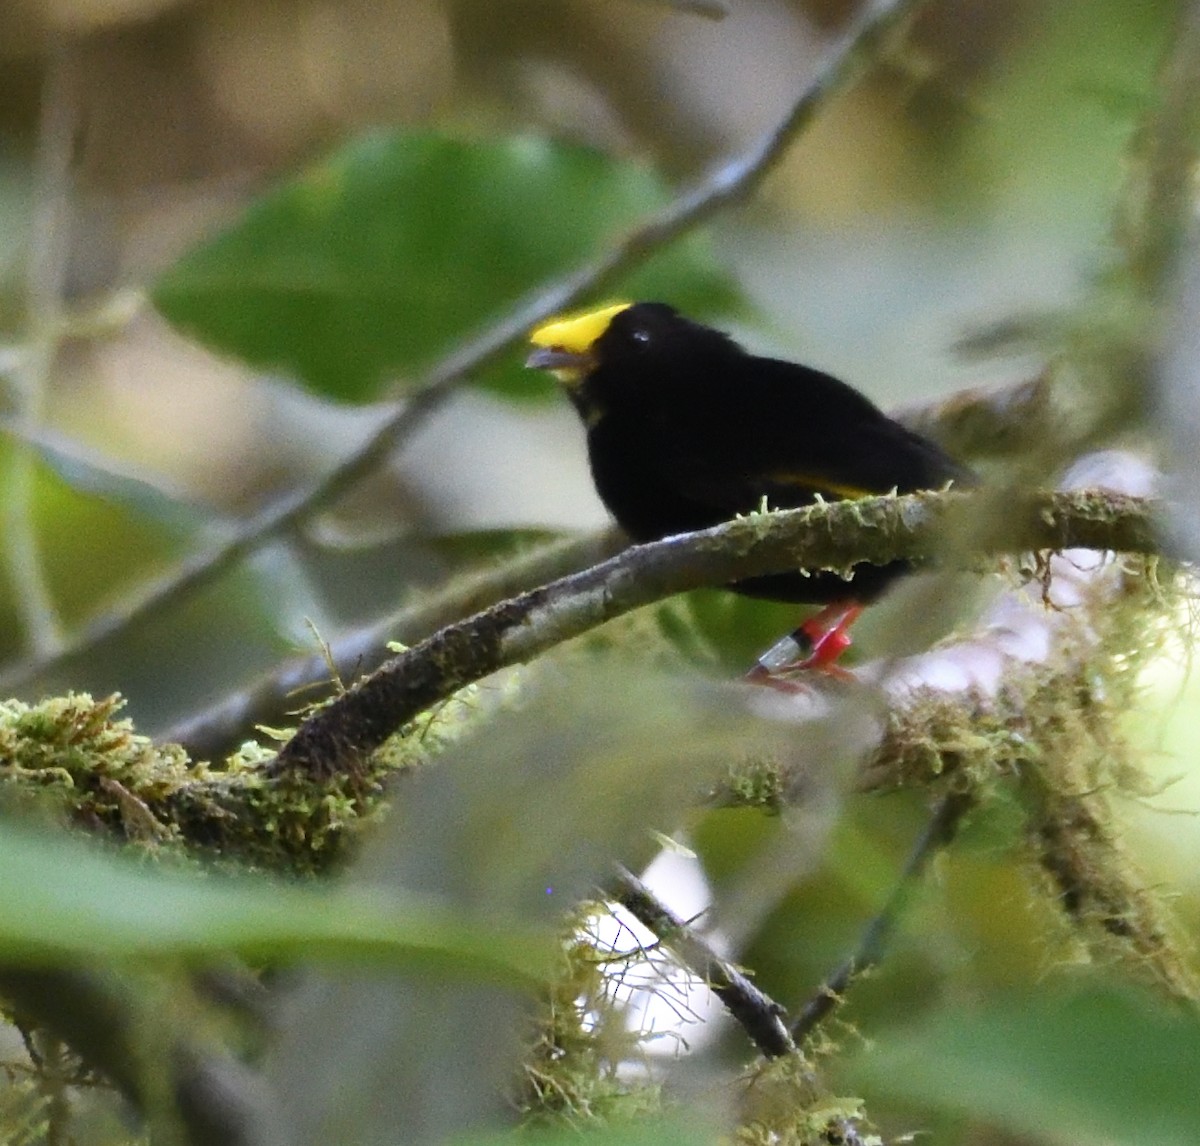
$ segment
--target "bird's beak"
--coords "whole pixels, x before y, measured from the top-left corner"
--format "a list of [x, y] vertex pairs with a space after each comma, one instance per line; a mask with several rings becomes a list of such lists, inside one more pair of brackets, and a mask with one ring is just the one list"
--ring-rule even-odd
[[531, 352], [525, 361], [526, 368], [545, 369], [556, 373], [560, 371], [585, 372], [590, 365], [590, 355], [557, 347], [541, 347]]
[[535, 348], [526, 360], [526, 367], [550, 370], [560, 382], [569, 387], [578, 385], [595, 364], [592, 347], [604, 332], [614, 316], [629, 307], [630, 303], [620, 303], [580, 315], [555, 319], [540, 326], [531, 333], [530, 340]]

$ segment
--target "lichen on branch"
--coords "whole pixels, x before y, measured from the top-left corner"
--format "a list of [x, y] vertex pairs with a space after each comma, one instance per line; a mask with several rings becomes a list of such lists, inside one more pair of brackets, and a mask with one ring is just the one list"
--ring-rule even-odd
[[[523, 594], [443, 629], [389, 662], [327, 706], [312, 714], [280, 752], [270, 774], [335, 775], [350, 769], [420, 712], [501, 668], [522, 663], [617, 616], [679, 592], [791, 569], [844, 570], [861, 561], [883, 564], [900, 559], [931, 561], [947, 550], [974, 495], [943, 491], [875, 497], [744, 517], [714, 528], [636, 546], [601, 564]], [[1119, 494], [1085, 490], [1030, 496], [1024, 505], [1009, 509], [993, 530], [980, 535], [973, 552], [953, 557], [976, 565], [985, 553], [1073, 547], [1145, 553], [1157, 551], [1152, 502]]]

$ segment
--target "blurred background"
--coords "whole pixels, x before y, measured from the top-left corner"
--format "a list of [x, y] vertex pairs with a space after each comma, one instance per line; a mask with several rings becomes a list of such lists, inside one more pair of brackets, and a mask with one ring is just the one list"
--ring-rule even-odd
[[[188, 338], [197, 308], [173, 304], [174, 329], [144, 298], [182, 254], [238, 222], [247, 203], [372, 129], [433, 129], [466, 139], [565, 140], [598, 149], [664, 190], [737, 153], [781, 117], [854, 9], [845, 3], [737, 2], [720, 21], [667, 2], [435, 2], [14, 2], [0, 8], [0, 306], [10, 410], [44, 446], [8, 473], [36, 520], [1, 592], [3, 654], [13, 660], [110, 608], [224, 527], [344, 454], [374, 421], [369, 399], [397, 393], [450, 342], [444, 335], [353, 386], [334, 369], [301, 377], [282, 351], [248, 367], [218, 338]], [[840, 374], [887, 405], [983, 381], [1014, 381], [1036, 370], [1037, 357], [967, 358], [954, 351], [960, 340], [1001, 321], [1072, 304], [1104, 266], [1126, 138], [1148, 94], [1173, 7], [1055, 2], [927, 4], [908, 42], [817, 120], [747, 207], [723, 214], [709, 230], [700, 283], [674, 284], [674, 301], [711, 316], [758, 350], [773, 350]], [[468, 388], [320, 529], [264, 553], [162, 617], [21, 686], [124, 691], [144, 725], [159, 725], [312, 637], [302, 618], [328, 633], [443, 575], [443, 556], [412, 540], [489, 529], [587, 529], [605, 521], [589, 483], [575, 417], [542, 379], [511, 371], [503, 394]], [[448, 302], [461, 291], [461, 338], [539, 280], [496, 282], [512, 249], [479, 241], [468, 217], [435, 224], [462, 236], [424, 269], [426, 286]], [[483, 221], [494, 231], [562, 227], [583, 211], [598, 235], [620, 233], [636, 194], [614, 210], [585, 178], [579, 190]], [[434, 321], [376, 282], [333, 288], [380, 327], [419, 328]], [[39, 567], [51, 635], [22, 614], [22, 560]], [[33, 365], [18, 352], [35, 327], [53, 339], [52, 352]], [[206, 290], [202, 267], [175, 294]], [[561, 267], [573, 266], [570, 237], [559, 236]], [[242, 264], [247, 283], [258, 274], [251, 245]], [[85, 472], [79, 452], [116, 476]]]
[[[5, 412], [0, 452], [6, 557], [0, 587], [0, 642], [9, 690], [27, 699], [67, 687], [125, 694], [140, 728], [164, 728], [284, 658], [435, 589], [456, 572], [543, 536], [596, 529], [607, 520], [590, 487], [578, 419], [540, 375], [523, 375], [514, 357], [470, 380], [393, 458], [302, 531], [273, 542], [167, 610], [61, 659], [59, 642], [350, 452], [441, 356], [546, 280], [571, 268], [722, 159], [739, 153], [782, 117], [855, 10], [839, 0], [730, 0], [726, 15], [671, 0], [10, 0], [0, 7], [0, 372]], [[1027, 340], [968, 355], [990, 330], [1080, 308], [1113, 261], [1113, 225], [1131, 132], [1147, 104], [1177, 6], [1164, 0], [959, 0], [926, 5], [906, 42], [816, 120], [748, 204], [726, 212], [637, 283], [736, 333], [747, 346], [801, 360], [849, 379], [885, 406], [1035, 375], [1044, 349]], [[970, 837], [897, 963], [885, 988], [865, 984], [864, 1015], [893, 1015], [940, 984], [949, 994], [1034, 981], [1071, 949], [1030, 889], [1002, 808]], [[839, 958], [892, 877], [923, 810], [865, 802], [839, 825], [825, 871], [796, 892], [754, 954], [764, 984], [791, 998]], [[1165, 781], [1196, 734], [1179, 655], [1147, 676], [1146, 706], [1129, 727]], [[1195, 820], [1132, 809], [1145, 855], [1174, 887], [1200, 848]], [[287, 238], [312, 219], [325, 220], [328, 262], [309, 262]], [[1160, 802], [1194, 812], [1200, 792], [1177, 783]], [[1200, 888], [1188, 885], [1181, 909], [1195, 919]], [[787, 928], [804, 920], [803, 952]]]

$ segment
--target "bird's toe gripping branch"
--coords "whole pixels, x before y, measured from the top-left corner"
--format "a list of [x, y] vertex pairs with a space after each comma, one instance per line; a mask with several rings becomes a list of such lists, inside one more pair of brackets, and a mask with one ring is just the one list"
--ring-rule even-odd
[[842, 679], [854, 679], [851, 672], [837, 664], [838, 659], [853, 642], [849, 630], [864, 608], [860, 602], [843, 600], [829, 604], [763, 653], [747, 674], [747, 679], [759, 682], [777, 681], [785, 675], [811, 670], [818, 670]]

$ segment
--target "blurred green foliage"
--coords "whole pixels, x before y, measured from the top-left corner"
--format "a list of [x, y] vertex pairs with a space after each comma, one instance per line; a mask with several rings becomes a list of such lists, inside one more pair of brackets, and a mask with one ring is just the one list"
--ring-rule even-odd
[[[930, 68], [880, 76], [868, 96], [831, 108], [772, 180], [770, 204], [722, 230], [720, 260], [704, 236], [688, 236], [603, 294], [666, 298], [699, 317], [761, 319], [772, 310], [780, 339], [883, 395], [898, 377], [927, 388], [945, 366], [946, 349], [967, 324], [1079, 302], [1089, 279], [1113, 257], [1109, 228], [1131, 127], [1154, 100], [1153, 73], [1179, 4], [1076, 1], [1006, 8], [1004, 33], [988, 35], [955, 10]], [[626, 156], [657, 151], [646, 138], [612, 154], [531, 134], [505, 135], [487, 119], [473, 131], [428, 127], [354, 135], [329, 157], [250, 203], [238, 222], [195, 246], [152, 283], [154, 304], [181, 331], [250, 367], [282, 371], [312, 398], [359, 404], [404, 384], [547, 280], [577, 267], [671, 197], [655, 166]], [[1008, 992], [1061, 970], [1064, 927], [1018, 860], [1024, 824], [1007, 802], [979, 815], [916, 901], [883, 971], [856, 986], [847, 1018], [873, 1037], [887, 1019], [899, 1024], [852, 1075], [899, 1127], [948, 1126], [946, 1141], [979, 1141], [987, 1126], [1040, 1141], [1102, 1140], [1124, 1146], [1188, 1146], [1200, 1138], [1190, 1082], [1200, 1062], [1200, 1037], [1192, 1019], [1164, 1015], [1144, 996]], [[448, 921], [391, 899], [134, 869], [114, 858], [0, 823], [0, 954], [55, 965], [108, 957], [192, 960], [230, 953], [286, 961], [314, 953], [411, 969], [429, 962], [500, 977], [530, 973], [539, 936]], [[747, 936], [739, 954], [787, 1004], [803, 997], [847, 950], [886, 895], [925, 814], [924, 796], [847, 798], [818, 860]], [[203, 532], [189, 508], [175, 518], [152, 491], [79, 471], [43, 453], [35, 505], [47, 581], [69, 622], [88, 616], [133, 579], [164, 567]], [[512, 806], [509, 855], [487, 864], [425, 817], [422, 857], [440, 874], [463, 868], [523, 887], [547, 913], [560, 905], [529, 865], [540, 847], [553, 863], [570, 848], [535, 821], [609, 851], [601, 813], [646, 812], [625, 776], [644, 771], [653, 739], [693, 754], [701, 746], [664, 722], [635, 747], [574, 788], [542, 785], [539, 797], [498, 795], [473, 842], [494, 844]], [[127, 631], [101, 669], [136, 694], [200, 705], [199, 665], [229, 686], [270, 611], [288, 598], [258, 568], [246, 567], [191, 603], [153, 649]], [[711, 590], [660, 606], [647, 629], [704, 667], [730, 674], [793, 622], [793, 610]], [[794, 828], [754, 809], [699, 815], [693, 842], [718, 899]], [[29, 209], [27, 171], [0, 154], [0, 316], [21, 321], [21, 234]], [[514, 354], [473, 381], [514, 398], [552, 393]], [[654, 1124], [594, 1136], [604, 1146], [712, 1140], [712, 1132]], [[409, 1040], [452, 1103], [465, 1077], [452, 1029], [440, 1059], [418, 1037]], [[514, 529], [440, 547], [452, 566], [529, 538]], [[1181, 880], [1178, 841], [1195, 827], [1153, 825], [1165, 884]], [[548, 773], [560, 768], [565, 734], [548, 722], [541, 751]], [[589, 749], [615, 726], [604, 711], [570, 733]], [[1186, 758], [1196, 721], [1189, 713], [1173, 746]], [[275, 444], [264, 434], [253, 445], [269, 473]], [[227, 632], [238, 654], [206, 640]], [[1157, 752], [1152, 731], [1143, 729], [1146, 757]], [[8, 592], [2, 620], [16, 629]], [[335, 1069], [356, 1074], [351, 1053]], [[439, 804], [453, 814], [460, 791]], [[908, 371], [888, 358], [910, 354]]]
[[292, 961], [319, 957], [380, 962], [394, 968], [456, 970], [465, 976], [502, 979], [526, 986], [541, 981], [552, 967], [551, 936], [523, 925], [507, 933], [495, 918], [485, 926], [470, 923], [434, 901], [424, 901], [394, 890], [291, 886], [263, 876], [230, 877], [187, 870], [154, 869], [49, 831], [36, 832], [9, 821], [0, 826], [0, 864], [6, 876], [0, 883], [0, 962], [60, 967], [98, 959], [142, 958], [168, 965], [175, 960], [193, 962], [236, 954], [255, 961]]
[[[575, 268], [668, 198], [668, 191], [650, 168], [614, 159], [594, 150], [537, 138], [471, 139], [421, 130], [368, 135], [253, 204], [242, 221], [186, 255], [163, 275], [154, 288], [155, 304], [172, 322], [214, 347], [261, 368], [283, 370], [320, 395], [342, 401], [365, 401], [379, 395], [392, 375], [412, 375], [549, 279]], [[667, 249], [611, 289], [612, 296], [668, 298], [698, 315], [732, 308], [739, 296], [700, 236], [691, 236]], [[488, 384], [512, 394], [548, 393], [511, 359], [487, 375]]]
[[1169, 1011], [1154, 997], [1094, 985], [1071, 993], [1049, 988], [1029, 994], [1002, 994], [979, 1006], [959, 1000], [916, 1022], [879, 1034], [871, 1053], [857, 1057], [851, 1075], [858, 1083], [907, 1104], [925, 1104], [943, 1111], [953, 1111], [1012, 1134], [1059, 1142], [1101, 1141], [1117, 1146], [1179, 1146], [1200, 1140], [1200, 1107], [1195, 1098], [1195, 1079], [1200, 1067], [1200, 1023], [1193, 1012]]

